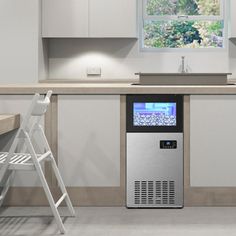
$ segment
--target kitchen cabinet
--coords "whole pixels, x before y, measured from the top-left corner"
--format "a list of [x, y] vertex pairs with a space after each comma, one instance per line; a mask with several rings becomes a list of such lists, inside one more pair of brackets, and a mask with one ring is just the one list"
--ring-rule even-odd
[[81, 38], [85, 37], [96, 38], [137, 38], [137, 4], [136, 0], [43, 0], [42, 15], [43, 20], [42, 28], [43, 28], [42, 32], [43, 37], [50, 38]]
[[68, 37], [73, 38], [88, 37], [88, 12], [89, 0], [42, 0], [42, 33], [43, 37], [53, 38], [56, 37], [60, 37], [64, 38]]
[[192, 95], [190, 98], [190, 181], [192, 187], [236, 187], [236, 170], [235, 172], [236, 161], [236, 95]]
[[234, 0], [230, 0], [229, 15], [230, 16], [229, 19], [230, 20], [229, 27], [229, 38], [236, 38], [236, 16], [235, 12], [236, 6], [236, 1]]
[[79, 187], [103, 187], [112, 186], [110, 187], [120, 186], [120, 96], [116, 95], [58, 95], [58, 166], [66, 186]]
[[128, 38], [128, 37], [133, 38], [137, 37], [137, 27], [136, 20], [137, 16], [136, 12], [137, 12], [136, 0], [90, 0], [90, 16], [89, 25], [90, 37], [117, 37], [117, 38], [121, 37]]
[[47, 60], [43, 48], [45, 43], [41, 38], [41, 17], [39, 9], [40, 7], [40, 1], [36, 0], [23, 0], [19, 1], [13, 0], [0, 0], [0, 27], [1, 31], [0, 44], [0, 78], [1, 84], [26, 83], [38, 83], [38, 79], [46, 79], [46, 70]]

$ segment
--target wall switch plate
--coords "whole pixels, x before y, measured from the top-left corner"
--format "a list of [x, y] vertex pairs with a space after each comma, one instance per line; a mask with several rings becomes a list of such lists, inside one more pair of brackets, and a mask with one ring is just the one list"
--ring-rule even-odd
[[92, 75], [101, 75], [101, 67], [88, 67], [87, 69], [87, 73], [88, 77], [90, 75], [94, 76]]

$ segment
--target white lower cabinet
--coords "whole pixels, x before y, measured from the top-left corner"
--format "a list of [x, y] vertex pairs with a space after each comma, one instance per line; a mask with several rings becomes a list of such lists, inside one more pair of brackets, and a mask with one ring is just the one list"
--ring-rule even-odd
[[[32, 95], [0, 95], [0, 113], [14, 114], [18, 113], [21, 114], [21, 121], [28, 110], [31, 103], [31, 101], [33, 97]], [[21, 171], [23, 172], [17, 171], [19, 172], [16, 172], [14, 180], [12, 185], [14, 186], [21, 187], [28, 187], [41, 186], [41, 184], [37, 175], [34, 171]], [[0, 151], [8, 151], [13, 140], [13, 136], [14, 132], [9, 133], [4, 135], [1, 135], [0, 140], [0, 146], [1, 150]], [[42, 120], [42, 125], [44, 125], [44, 120]]]
[[191, 186], [196, 187], [236, 187], [236, 95], [194, 95], [190, 97], [190, 172]]
[[58, 162], [59, 168], [66, 186], [86, 186], [93, 187], [120, 186], [120, 96], [116, 95], [58, 95]]

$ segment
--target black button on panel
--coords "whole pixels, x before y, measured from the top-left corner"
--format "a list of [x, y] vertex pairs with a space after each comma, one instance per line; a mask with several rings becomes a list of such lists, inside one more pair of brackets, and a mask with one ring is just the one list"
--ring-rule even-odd
[[160, 143], [160, 149], [177, 149], [177, 141], [175, 140], [161, 140]]

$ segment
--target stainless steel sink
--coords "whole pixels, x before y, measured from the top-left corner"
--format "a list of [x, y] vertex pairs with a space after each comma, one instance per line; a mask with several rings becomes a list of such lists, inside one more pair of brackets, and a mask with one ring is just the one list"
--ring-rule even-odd
[[231, 74], [229, 73], [138, 73], [135, 75], [139, 75], [140, 79], [140, 85], [227, 85], [227, 76]]

